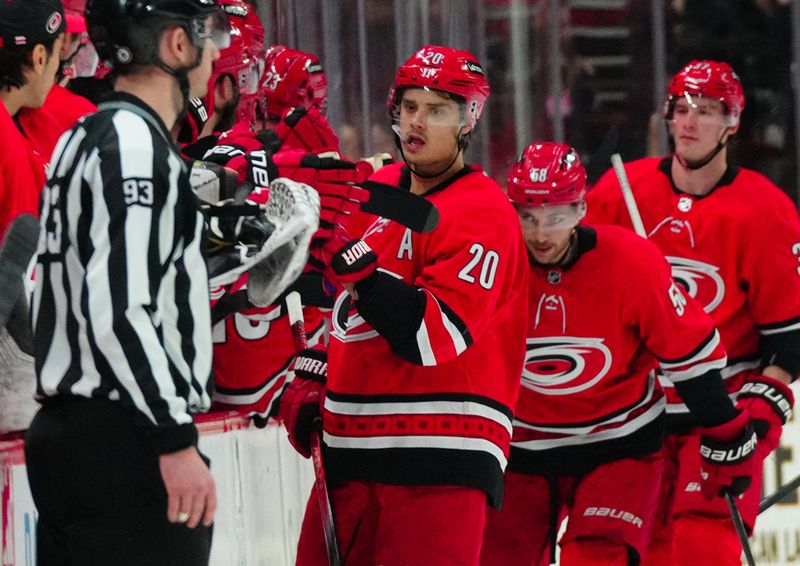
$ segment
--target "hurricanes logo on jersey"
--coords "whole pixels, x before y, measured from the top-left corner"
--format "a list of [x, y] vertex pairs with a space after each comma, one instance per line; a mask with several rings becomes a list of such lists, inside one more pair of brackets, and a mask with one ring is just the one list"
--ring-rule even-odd
[[603, 338], [566, 337], [528, 338], [525, 362], [521, 380], [522, 386], [535, 392], [547, 395], [568, 395], [589, 389], [596, 384], [608, 373], [612, 359], [610, 350], [604, 344]]
[[720, 275], [718, 267], [699, 261], [686, 258], [671, 256], [665, 256], [671, 266], [673, 279], [685, 289], [688, 295], [699, 302], [707, 314], [713, 312], [723, 300], [725, 293], [725, 283]]
[[342, 292], [337, 298], [333, 308], [331, 336], [332, 336], [343, 342], [353, 342], [367, 339], [378, 336], [378, 332], [373, 329], [363, 318], [358, 312], [352, 304], [351, 298], [347, 292]]

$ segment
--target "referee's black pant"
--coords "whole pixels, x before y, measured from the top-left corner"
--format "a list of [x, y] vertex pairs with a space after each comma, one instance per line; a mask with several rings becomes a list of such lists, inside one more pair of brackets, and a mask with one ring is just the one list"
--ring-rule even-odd
[[48, 400], [34, 418], [25, 440], [27, 471], [33, 498], [39, 513], [37, 528], [37, 566], [204, 566], [208, 565], [212, 530], [201, 525], [194, 529], [167, 521], [167, 495], [160, 473], [158, 459], [128, 413], [118, 403], [102, 400]]

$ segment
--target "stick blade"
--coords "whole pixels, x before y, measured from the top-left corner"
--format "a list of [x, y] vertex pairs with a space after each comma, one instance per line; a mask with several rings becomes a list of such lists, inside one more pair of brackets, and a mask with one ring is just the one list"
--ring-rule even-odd
[[0, 253], [0, 289], [4, 289], [0, 305], [0, 329], [5, 326], [20, 294], [23, 290], [23, 277], [31, 260], [37, 248], [40, 229], [39, 221], [32, 214], [24, 214], [17, 217], [13, 222], [6, 233]]
[[365, 181], [363, 187], [370, 192], [370, 199], [361, 205], [361, 210], [365, 212], [393, 220], [419, 233], [430, 233], [438, 226], [440, 216], [438, 210], [431, 202], [424, 198], [393, 186], [373, 181]]

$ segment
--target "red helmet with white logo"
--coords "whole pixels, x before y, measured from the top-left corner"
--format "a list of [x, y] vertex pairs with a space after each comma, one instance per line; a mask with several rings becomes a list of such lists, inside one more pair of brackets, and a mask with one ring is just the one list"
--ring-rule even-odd
[[479, 118], [486, 100], [490, 92], [490, 88], [483, 70], [476, 57], [468, 51], [439, 46], [429, 45], [418, 50], [404, 65], [400, 66], [388, 95], [387, 105], [390, 118], [395, 118], [402, 89], [413, 87], [442, 91], [463, 98], [466, 104], [466, 113], [467, 125], [474, 126]]
[[221, 50], [219, 59], [214, 62], [212, 74], [210, 78], [206, 105], [209, 110], [214, 109], [214, 86], [219, 78], [226, 75], [232, 76], [238, 88], [240, 97], [237, 109], [237, 120], [253, 120], [261, 75], [260, 56], [264, 42], [264, 29], [253, 8], [242, 0], [219, 0], [220, 7], [226, 15], [230, 28], [230, 46]]
[[705, 60], [700, 61], [694, 60], [687, 65], [673, 77], [668, 87], [667, 98], [665, 104], [664, 115], [667, 120], [672, 119], [675, 104], [678, 99], [684, 97], [700, 97], [718, 100], [723, 104], [728, 127], [737, 125], [745, 105], [745, 95], [739, 77], [728, 63]]
[[289, 108], [301, 107], [305, 108], [316, 107], [323, 116], [327, 112], [327, 79], [317, 56], [280, 45], [275, 45], [268, 49], [264, 56], [264, 73], [261, 87], [262, 99], [262, 114], [278, 120]]
[[527, 147], [508, 175], [507, 193], [510, 200], [520, 206], [550, 206], [581, 203], [584, 199], [587, 175], [576, 151], [568, 145], [554, 142], [535, 142]]

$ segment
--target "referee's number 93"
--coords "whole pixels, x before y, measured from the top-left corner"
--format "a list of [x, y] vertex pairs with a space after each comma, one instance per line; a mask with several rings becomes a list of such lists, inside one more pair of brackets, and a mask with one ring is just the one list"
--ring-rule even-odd
[[129, 206], [136, 204], [147, 206], [153, 206], [153, 185], [151, 181], [143, 179], [125, 179], [122, 184], [124, 194], [125, 204]]

